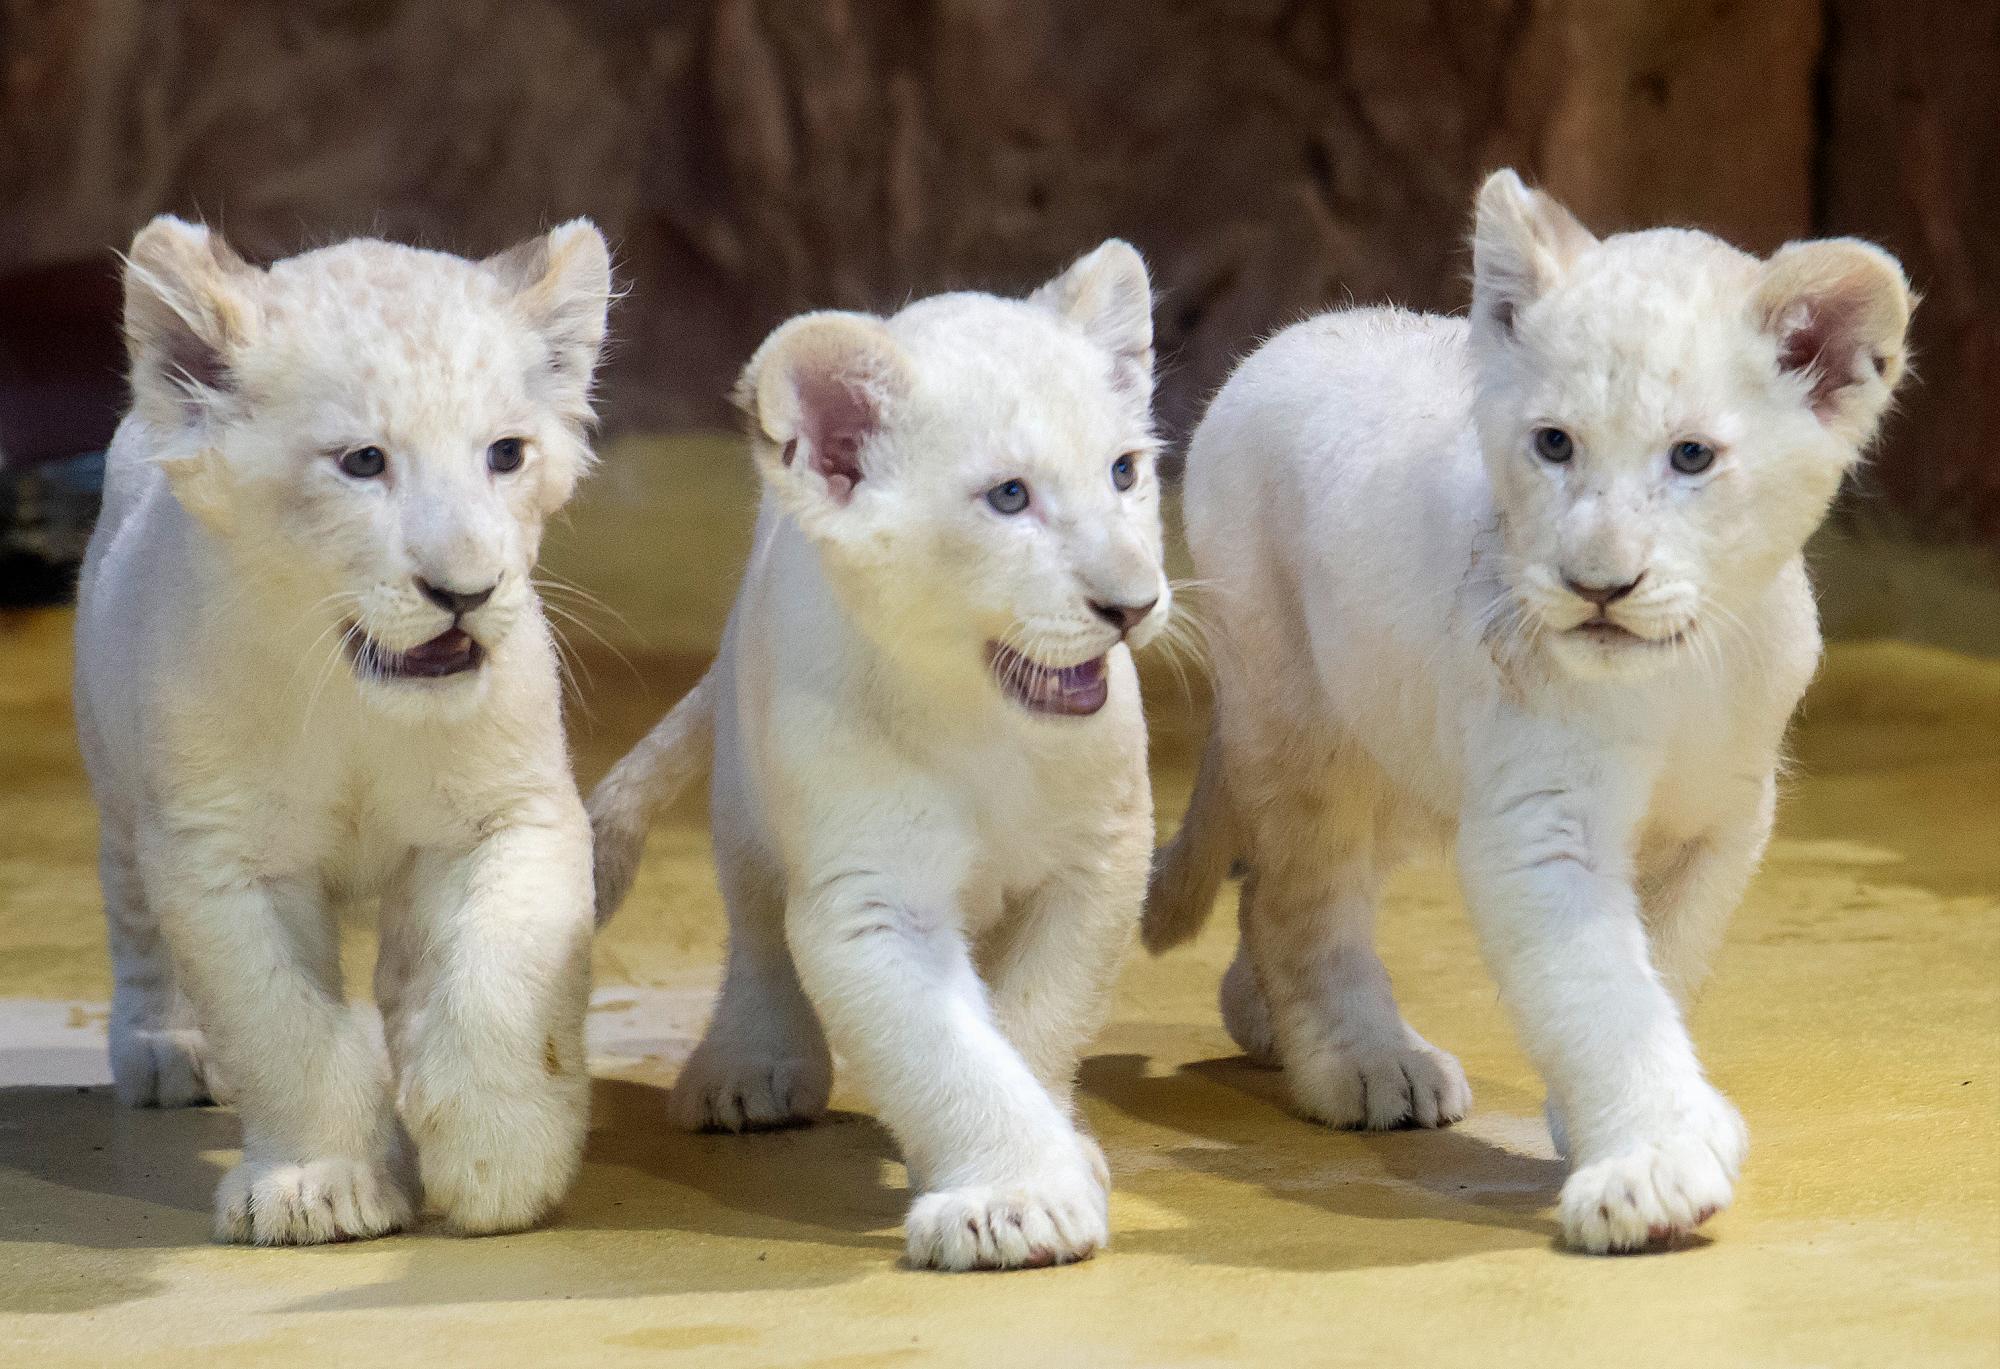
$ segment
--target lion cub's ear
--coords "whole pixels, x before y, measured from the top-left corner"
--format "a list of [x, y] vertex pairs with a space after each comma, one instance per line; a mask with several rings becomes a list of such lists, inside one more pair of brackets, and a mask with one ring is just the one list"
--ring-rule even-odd
[[826, 311], [804, 315], [783, 324], [762, 344], [744, 371], [734, 398], [750, 419], [752, 441], [764, 479], [802, 516], [847, 505], [862, 484], [879, 474], [879, 441], [909, 389], [909, 368], [902, 350], [879, 319], [864, 314]]
[[124, 327], [135, 410], [165, 428], [182, 430], [191, 441], [169, 444], [162, 462], [175, 496], [195, 516], [219, 534], [231, 527], [226, 474], [220, 456], [203, 432], [217, 411], [238, 395], [237, 362], [258, 328], [257, 285], [262, 275], [208, 228], [163, 214], [138, 232], [124, 260]]
[[1085, 254], [1060, 274], [1033, 292], [1029, 301], [1045, 306], [1073, 323], [1112, 356], [1114, 384], [1143, 403], [1150, 402], [1153, 385], [1154, 347], [1151, 292], [1147, 269], [1138, 251], [1128, 241], [1112, 238]]
[[1581, 253], [1598, 241], [1568, 210], [1548, 194], [1528, 188], [1512, 169], [1503, 169], [1490, 175], [1475, 197], [1473, 323], [1475, 331], [1498, 337], [1511, 337], [1517, 315], [1556, 285]]
[[256, 330], [255, 285], [261, 274], [207, 227], [162, 214], [138, 232], [124, 260], [124, 331], [136, 404], [167, 423], [200, 419], [215, 402], [234, 392], [233, 362]]
[[1805, 401], [1822, 423], [1847, 435], [1857, 446], [1867, 441], [1907, 366], [1907, 329], [1915, 301], [1898, 260], [1875, 245], [1857, 239], [1830, 239], [1786, 245], [1765, 263], [1754, 297], [1756, 324], [1776, 340], [1780, 370], [1803, 383]]
[[590, 394], [592, 379], [605, 339], [612, 284], [609, 251], [602, 234], [589, 219], [579, 217], [482, 261], [513, 291], [515, 303], [549, 347], [552, 398], [565, 417], [582, 425], [591, 419]]

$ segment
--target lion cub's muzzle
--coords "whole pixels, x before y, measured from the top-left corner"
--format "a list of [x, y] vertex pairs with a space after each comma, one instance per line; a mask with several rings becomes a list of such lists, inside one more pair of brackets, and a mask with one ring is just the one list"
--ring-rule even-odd
[[348, 652], [358, 675], [367, 680], [436, 680], [473, 672], [485, 663], [488, 646], [464, 624], [490, 601], [500, 582], [473, 589], [450, 588], [420, 576], [414, 582], [418, 592], [433, 605], [451, 615], [449, 626], [434, 636], [402, 649], [389, 648], [366, 632], [358, 622], [351, 623], [346, 638]]

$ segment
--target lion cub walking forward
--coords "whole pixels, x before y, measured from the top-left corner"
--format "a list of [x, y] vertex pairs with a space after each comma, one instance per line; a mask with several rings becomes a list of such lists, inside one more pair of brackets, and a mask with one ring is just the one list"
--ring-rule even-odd
[[[101, 873], [115, 964], [111, 1059], [119, 1096], [131, 1104], [186, 1105], [228, 1086], [241, 1108], [245, 1158], [221, 1183], [215, 1215], [220, 1238], [276, 1245], [376, 1236], [407, 1222], [420, 1189], [458, 1230], [491, 1232], [533, 1223], [564, 1193], [580, 1161], [587, 1100], [582, 1038], [591, 902], [588, 825], [567, 766], [555, 655], [530, 578], [542, 527], [588, 463], [589, 384], [604, 332], [609, 269], [601, 235], [578, 221], [483, 263], [376, 241], [347, 242], [257, 270], [203, 228], [162, 217], [137, 235], [125, 278], [134, 403], [111, 448], [104, 508], [83, 568], [75, 706], [101, 820]], [[333, 899], [380, 893], [383, 943], [376, 977], [389, 1058], [342, 992]], [[420, 1174], [401, 1162], [398, 1110]]]
[[858, 1073], [906, 1155], [917, 1199], [906, 1222], [910, 1262], [944, 1268], [1013, 1267], [1081, 1259], [1107, 1240], [1104, 1158], [1073, 1120], [1070, 1093], [1081, 1048], [1104, 1016], [1116, 965], [1137, 921], [1150, 848], [1151, 812], [1140, 697], [1128, 645], [1149, 641], [1168, 617], [1150, 407], [1152, 348], [1149, 283], [1136, 252], [1113, 240], [1023, 302], [963, 293], [921, 301], [889, 319], [825, 312], [787, 322], [755, 354], [738, 389], [766, 492], [751, 560], [715, 667], [592, 795], [601, 915], [626, 894], [652, 811], [713, 755], [712, 836], [732, 931], [725, 982], [708, 1031], [677, 1083], [673, 1105], [683, 1125], [739, 1130], [813, 1118], [826, 1107], [830, 1043]]
[[1873, 431], [1903, 370], [1910, 295], [1894, 260], [1851, 239], [1795, 244], [1760, 262], [1702, 233], [1666, 229], [1595, 239], [1558, 205], [1501, 171], [1479, 193], [1471, 321], [1371, 309], [1330, 314], [1286, 330], [1244, 363], [1211, 406], [1190, 451], [1185, 511], [1196, 566], [1217, 593], [1217, 712], [1194, 800], [1151, 889], [1144, 937], [1156, 951], [1194, 935], [1234, 857], [1245, 859], [1241, 948], [1222, 988], [1226, 1022], [1246, 1051], [1281, 1062], [1302, 1113], [1339, 1126], [1442, 1125], [1470, 1104], [1463, 1072], [1402, 1020], [1371, 942], [1380, 880], [1416, 844], [1455, 839], [1464, 892], [1490, 963], [1550, 1092], [1552, 1130], [1574, 1166], [1559, 1203], [1565, 1239], [1589, 1251], [1624, 1250], [1692, 1229], [1729, 1201], [1746, 1143], [1738, 1113], [1705, 1079], [1680, 1016], [1770, 835], [1782, 736], [1821, 650], [1801, 549]]

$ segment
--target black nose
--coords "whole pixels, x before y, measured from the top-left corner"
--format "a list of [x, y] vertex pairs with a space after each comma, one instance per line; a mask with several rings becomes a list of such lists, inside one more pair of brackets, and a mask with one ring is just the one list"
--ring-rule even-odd
[[433, 603], [459, 617], [469, 614], [487, 602], [497, 586], [497, 582], [478, 591], [459, 591], [440, 587], [421, 577], [417, 577], [415, 582], [421, 593]]
[[1146, 617], [1158, 602], [1157, 597], [1142, 604], [1124, 605], [1092, 601], [1091, 607], [1098, 617], [1119, 629], [1121, 633], [1128, 632]]
[[1594, 585], [1583, 583], [1565, 576], [1564, 585], [1574, 594], [1589, 601], [1602, 608], [1631, 594], [1645, 577], [1643, 572], [1628, 582], [1614, 585]]

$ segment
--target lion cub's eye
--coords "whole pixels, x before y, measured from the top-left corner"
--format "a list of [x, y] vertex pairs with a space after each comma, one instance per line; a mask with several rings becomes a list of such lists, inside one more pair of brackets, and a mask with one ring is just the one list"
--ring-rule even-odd
[[1029, 505], [1029, 491], [1025, 483], [1017, 478], [997, 485], [986, 492], [985, 499], [995, 511], [1005, 515], [1019, 514]]
[[487, 451], [487, 463], [491, 471], [498, 473], [509, 473], [518, 469], [524, 461], [524, 440], [517, 437], [506, 437], [493, 442]]
[[1714, 449], [1706, 444], [1696, 441], [1688, 440], [1675, 443], [1669, 453], [1670, 466], [1677, 472], [1686, 475], [1700, 474], [1713, 465], [1716, 455]]
[[1571, 460], [1574, 450], [1573, 440], [1565, 430], [1553, 427], [1540, 427], [1532, 435], [1532, 442], [1537, 455], [1551, 464], [1564, 464]]
[[369, 479], [382, 475], [386, 468], [386, 454], [378, 447], [370, 445], [351, 450], [338, 457], [336, 464], [344, 474], [356, 479]]
[[1137, 464], [1132, 454], [1124, 454], [1112, 464], [1111, 471], [1114, 487], [1120, 491], [1130, 490], [1135, 483], [1137, 476]]

